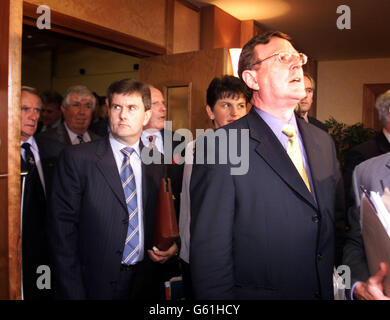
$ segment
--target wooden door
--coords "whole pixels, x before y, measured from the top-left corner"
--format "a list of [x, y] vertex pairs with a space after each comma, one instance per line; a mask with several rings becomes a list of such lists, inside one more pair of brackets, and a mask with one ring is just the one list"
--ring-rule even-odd
[[[221, 48], [219, 49], [211, 49], [194, 52], [178, 54], [158, 56], [141, 59], [140, 66], [139, 80], [148, 83], [161, 90], [165, 96], [165, 100], [168, 100], [167, 94], [169, 88], [180, 87], [188, 87], [188, 105], [182, 107], [187, 109], [185, 113], [179, 110], [170, 110], [168, 104], [168, 120], [173, 120], [173, 127], [175, 127], [175, 121], [182, 123], [188, 123], [188, 129], [192, 130], [192, 133], [195, 138], [195, 129], [205, 129], [213, 127], [211, 122], [208, 118], [205, 110], [206, 102], [206, 92], [209, 84], [214, 77], [220, 77], [225, 74], [232, 74], [230, 63], [228, 56], [228, 49]], [[184, 115], [187, 119], [178, 119]]]

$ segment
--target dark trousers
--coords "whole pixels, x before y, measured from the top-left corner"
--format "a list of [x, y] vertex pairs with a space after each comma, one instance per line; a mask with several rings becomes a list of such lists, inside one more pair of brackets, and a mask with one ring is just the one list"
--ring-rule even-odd
[[190, 301], [194, 300], [194, 297], [192, 283], [190, 267], [190, 264], [185, 262], [184, 260], [180, 259], [180, 261], [182, 268], [183, 285], [184, 289], [184, 294], [185, 300]]
[[122, 265], [120, 268], [120, 272], [118, 280], [115, 287], [113, 300], [128, 300], [133, 298], [132, 296], [133, 294], [134, 278], [136, 275], [136, 266], [128, 266]]

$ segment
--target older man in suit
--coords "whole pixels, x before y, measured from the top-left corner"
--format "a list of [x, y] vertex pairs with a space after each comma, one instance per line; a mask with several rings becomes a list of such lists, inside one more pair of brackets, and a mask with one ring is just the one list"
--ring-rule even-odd
[[353, 171], [357, 165], [371, 158], [390, 152], [390, 89], [376, 98], [375, 107], [378, 113], [379, 120], [380, 120], [383, 127], [382, 131], [373, 138], [353, 148], [346, 153], [345, 158], [343, 172], [345, 190], [346, 198], [346, 202], [348, 207], [352, 206], [354, 202], [353, 196], [351, 192]]
[[37, 284], [37, 280], [40, 275], [37, 271], [39, 266], [44, 266], [51, 265], [48, 253], [48, 246], [46, 230], [46, 201], [51, 189], [51, 180], [56, 159], [62, 147], [59, 143], [39, 137], [34, 137], [36, 130], [42, 104], [37, 91], [33, 88], [24, 86], [23, 85], [21, 95], [21, 172], [28, 172], [25, 179], [23, 203], [22, 228], [22, 263], [23, 289], [24, 299], [28, 300], [35, 299], [44, 299], [52, 297], [52, 284], [43, 288], [38, 288]]
[[60, 297], [67, 299], [109, 299], [148, 298], [159, 297], [160, 292], [153, 290], [160, 283], [154, 283], [154, 270], [160, 266], [153, 262], [165, 262], [178, 251], [177, 245], [173, 244], [167, 251], [152, 251], [152, 244], [154, 220], [159, 185], [165, 173], [164, 165], [158, 164], [144, 165], [141, 156], [143, 146], [140, 137], [143, 125], [150, 119], [150, 91], [147, 85], [128, 79], [112, 83], [108, 90], [107, 103], [109, 107], [110, 135], [103, 139], [65, 149], [61, 157], [54, 181], [55, 185], [51, 202], [51, 214], [50, 225], [52, 249], [55, 257], [56, 274], [58, 279]]
[[92, 115], [96, 104], [96, 98], [88, 88], [81, 85], [77, 85], [69, 88], [63, 101], [61, 108], [64, 118], [64, 122], [59, 124], [56, 128], [52, 128], [47, 130], [40, 135], [56, 140], [65, 145], [73, 145], [93, 141], [102, 138], [88, 129], [92, 119]]
[[378, 192], [382, 195], [386, 187], [390, 189], [390, 152], [383, 155], [372, 158], [363, 162], [356, 167], [353, 173], [352, 182], [353, 192], [355, 203], [349, 208], [348, 213], [350, 229], [347, 233], [346, 244], [344, 250], [343, 263], [351, 268], [352, 283], [351, 298], [367, 300], [380, 299], [390, 299], [390, 297], [384, 296], [382, 282], [387, 274], [388, 266], [384, 264], [379, 264], [377, 273], [370, 276], [367, 263], [363, 241], [361, 234], [360, 217], [360, 204], [362, 191], [359, 186], [363, 186], [366, 190]]
[[[322, 130], [294, 116], [294, 107], [305, 95], [302, 66], [307, 60], [306, 56], [296, 51], [285, 34], [274, 31], [256, 36], [243, 47], [239, 62], [239, 75], [246, 85], [253, 106], [248, 115], [215, 131], [215, 135], [226, 137], [227, 141], [215, 139], [215, 150], [219, 150], [222, 142], [228, 149], [216, 154], [215, 164], [207, 163], [207, 155], [214, 150], [207, 144], [201, 149], [201, 138], [197, 139], [195, 160], [204, 149], [205, 164], [194, 164], [191, 180], [191, 234], [190, 257], [195, 297], [199, 299], [333, 299], [332, 276], [335, 258], [335, 221], [336, 189], [341, 180], [334, 145], [330, 136]], [[248, 171], [236, 170], [237, 163], [231, 153], [238, 153], [248, 162]]]

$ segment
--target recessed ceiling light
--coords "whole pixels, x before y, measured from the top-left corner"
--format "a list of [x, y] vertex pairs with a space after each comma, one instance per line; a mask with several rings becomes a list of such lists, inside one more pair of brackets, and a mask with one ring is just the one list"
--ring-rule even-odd
[[31, 35], [27, 35], [27, 38], [30, 39], [34, 36]]

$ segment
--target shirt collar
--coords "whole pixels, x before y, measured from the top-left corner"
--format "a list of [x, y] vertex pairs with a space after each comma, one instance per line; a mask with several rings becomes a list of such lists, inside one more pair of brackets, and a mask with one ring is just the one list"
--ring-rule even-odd
[[25, 143], [29, 143], [31, 147], [30, 148], [34, 151], [38, 152], [38, 148], [35, 138], [32, 136], [30, 136], [27, 141], [21, 141], [21, 146]]
[[136, 143], [130, 146], [124, 144], [120, 142], [113, 137], [112, 133], [110, 133], [109, 136], [110, 143], [114, 153], [122, 155], [124, 154], [120, 150], [126, 147], [130, 147], [134, 149], [136, 154], [140, 159], [140, 144], [139, 146], [140, 140], [138, 139]]
[[255, 107], [255, 110], [271, 129], [277, 137], [284, 135], [282, 132], [284, 125], [289, 124], [293, 126], [295, 128], [299, 136], [299, 131], [297, 125], [296, 119], [295, 117], [295, 113], [292, 114], [292, 116], [288, 122], [286, 123], [278, 118], [260, 109]]

